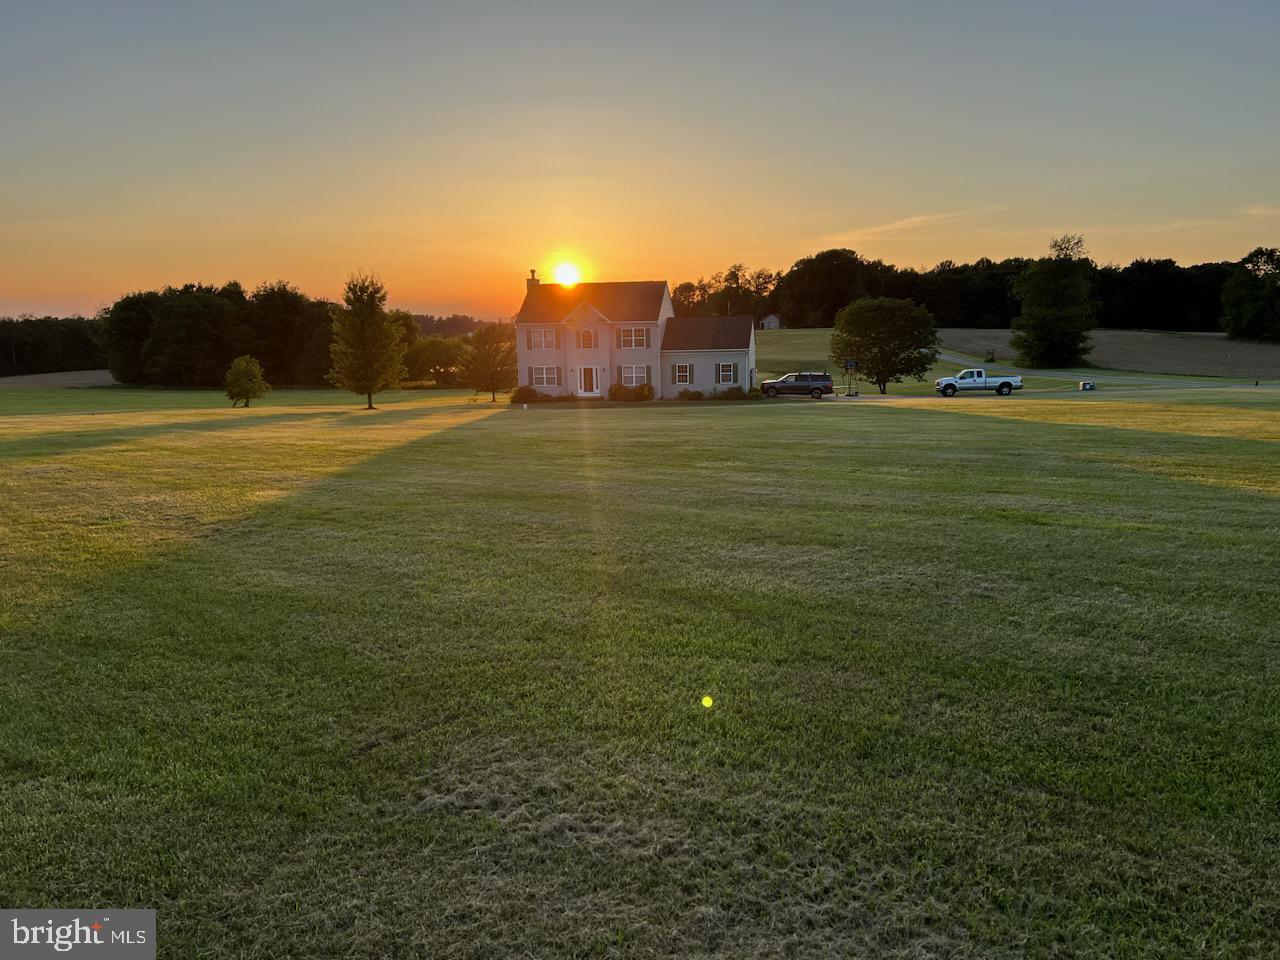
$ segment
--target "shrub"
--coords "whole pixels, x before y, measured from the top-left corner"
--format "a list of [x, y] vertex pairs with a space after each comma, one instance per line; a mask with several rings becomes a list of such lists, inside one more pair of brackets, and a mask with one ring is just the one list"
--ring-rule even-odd
[[520, 385], [511, 393], [510, 400], [511, 404], [535, 402], [542, 399], [542, 395], [533, 387], [529, 385]]
[[747, 393], [741, 386], [733, 386], [716, 394], [716, 399], [735, 401], [747, 399]]
[[757, 387], [750, 390], [747, 395], [747, 400], [763, 400], [763, 392]]
[[608, 389], [608, 399], [614, 401], [641, 401], [653, 399], [653, 390], [651, 384], [641, 384], [633, 387], [615, 383]]
[[224, 378], [226, 394], [234, 406], [241, 402], [247, 409], [251, 400], [260, 398], [270, 391], [271, 387], [264, 378], [261, 366], [256, 359], [248, 355], [244, 355], [235, 359], [231, 364]]
[[678, 399], [687, 400], [704, 400], [705, 394], [699, 390], [691, 390], [686, 388], [679, 391], [677, 395]]

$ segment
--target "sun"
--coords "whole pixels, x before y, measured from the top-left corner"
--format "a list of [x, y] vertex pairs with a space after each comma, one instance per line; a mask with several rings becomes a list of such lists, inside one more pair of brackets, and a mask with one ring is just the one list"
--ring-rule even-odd
[[580, 282], [580, 272], [577, 266], [568, 262], [563, 262], [554, 267], [554, 275], [557, 282], [561, 285], [567, 287], [571, 287]]

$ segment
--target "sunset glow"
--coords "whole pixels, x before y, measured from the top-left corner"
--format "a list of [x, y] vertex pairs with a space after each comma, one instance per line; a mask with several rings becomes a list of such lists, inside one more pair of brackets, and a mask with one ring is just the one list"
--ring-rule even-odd
[[[1108, 8], [1104, 32], [1045, 5], [942, 5], [922, 24], [911, 5], [752, 6], [751, 15], [729, 21], [705, 9], [680, 24], [624, 6], [553, 4], [500, 30], [471, 7], [440, 17], [427, 5], [389, 5], [372, 19], [355, 7], [323, 4], [301, 17], [237, 0], [177, 12], [156, 0], [85, 7], [84, 16], [68, 17], [53, 4], [13, 4], [0, 37], [0, 87], [5, 90], [6, 175], [0, 179], [0, 313], [92, 311], [129, 291], [190, 282], [256, 284], [283, 278], [315, 296], [337, 298], [352, 269], [374, 269], [387, 283], [390, 305], [418, 311], [507, 317], [519, 307], [529, 267], [557, 280], [556, 264], [575, 264], [581, 279], [642, 278], [697, 281], [738, 262], [778, 271], [824, 248], [843, 247], [905, 267], [1040, 254], [1051, 235], [1080, 231], [1100, 263], [1171, 257], [1183, 263], [1237, 259], [1254, 247], [1275, 243], [1280, 217], [1274, 158], [1280, 150], [1272, 91], [1280, 81], [1273, 45], [1280, 18], [1275, 5], [1188, 6], [1153, 25], [1139, 7]], [[477, 37], [488, 65], [476, 70]]]
[[572, 287], [579, 283], [581, 278], [579, 269], [575, 264], [564, 262], [559, 264], [555, 267], [554, 274], [557, 283], [566, 287]]

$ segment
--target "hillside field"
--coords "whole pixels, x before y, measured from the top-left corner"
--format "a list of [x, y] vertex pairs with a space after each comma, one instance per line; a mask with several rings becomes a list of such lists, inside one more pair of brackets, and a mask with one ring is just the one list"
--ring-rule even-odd
[[[1163, 374], [1226, 377], [1240, 379], [1280, 380], [1280, 345], [1228, 339], [1225, 334], [1163, 332], [1159, 331], [1096, 329], [1091, 332], [1093, 347], [1088, 359], [1092, 365], [1101, 368]], [[982, 358], [988, 349], [994, 350], [998, 361], [1012, 362], [1015, 354], [1009, 344], [1011, 332], [1007, 329], [943, 328], [938, 331], [944, 347]]]
[[571, 957], [1275, 957], [1280, 915], [1280, 676], [1275, 612], [1280, 608], [1280, 393], [1274, 390], [1149, 391], [1141, 396], [824, 402], [505, 406], [457, 393], [391, 392], [372, 413], [336, 391], [279, 391], [245, 411], [211, 391], [0, 390], [0, 902], [27, 906], [146, 905], [158, 909], [160, 957]]

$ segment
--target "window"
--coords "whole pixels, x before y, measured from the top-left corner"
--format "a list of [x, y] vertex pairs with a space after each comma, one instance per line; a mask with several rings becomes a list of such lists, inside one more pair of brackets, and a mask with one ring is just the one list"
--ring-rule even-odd
[[534, 366], [530, 368], [532, 373], [531, 378], [531, 384], [536, 387], [539, 386], [554, 386], [559, 385], [559, 368], [554, 366]]
[[626, 386], [636, 386], [647, 382], [647, 369], [645, 365], [624, 365], [621, 367], [622, 373], [622, 383]]
[[731, 363], [717, 363], [716, 367], [718, 384], [732, 384], [737, 382], [736, 369], [737, 364]]
[[790, 383], [795, 383], [798, 378], [798, 374], [789, 374], [783, 378], [783, 382]]
[[687, 384], [691, 383], [691, 365], [687, 363], [673, 364], [673, 383], [678, 384]]
[[534, 329], [529, 332], [529, 338], [528, 345], [529, 349], [539, 350], [544, 349], [556, 349], [556, 331], [553, 329]]
[[596, 347], [596, 340], [594, 332], [588, 329], [580, 331], [579, 338], [579, 347], [583, 349], [592, 349]]
[[624, 327], [619, 329], [619, 346], [623, 348], [645, 348], [649, 346], [649, 337], [648, 328], [642, 327]]

